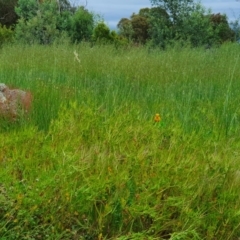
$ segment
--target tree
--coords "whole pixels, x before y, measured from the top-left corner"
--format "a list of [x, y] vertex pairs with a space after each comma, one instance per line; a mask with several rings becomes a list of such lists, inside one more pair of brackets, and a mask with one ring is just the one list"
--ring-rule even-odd
[[103, 22], [99, 22], [96, 27], [95, 27], [93, 32], [93, 36], [92, 38], [94, 42], [103, 43], [109, 43], [113, 41], [114, 36], [114, 32], [113, 34], [113, 35], [112, 35], [110, 30], [108, 26]]
[[173, 25], [170, 19], [169, 15], [163, 7], [159, 6], [155, 7], [153, 7], [149, 13], [149, 34], [151, 41], [152, 45], [158, 46], [162, 48], [165, 48], [167, 44], [173, 37]]
[[144, 44], [147, 40], [149, 36], [148, 31], [149, 33], [149, 25], [148, 18], [149, 8], [144, 8], [146, 9], [140, 9], [139, 13], [137, 14], [133, 13], [130, 18], [131, 19], [126, 18], [122, 18], [119, 22], [117, 26], [119, 30], [119, 34], [124, 37], [131, 41]]
[[115, 44], [113, 45], [117, 48], [129, 45], [127, 39], [117, 34], [115, 30], [111, 31], [107, 25], [102, 21], [100, 21], [95, 27], [93, 31], [92, 40], [93, 43], [98, 44]]
[[119, 22], [117, 26], [119, 30], [119, 34], [124, 37], [128, 39], [137, 43], [145, 44], [156, 32], [153, 31], [153, 29], [157, 30], [158, 29], [160, 25], [158, 24], [161, 22], [163, 26], [170, 25], [166, 22], [169, 22], [169, 17], [165, 10], [163, 8], [159, 7], [155, 7], [151, 8], [146, 8], [140, 9], [138, 13], [137, 14], [133, 13], [130, 18], [131, 19], [126, 18], [122, 18]]
[[58, 2], [59, 10], [60, 12], [67, 11], [74, 12], [76, 8], [72, 7], [69, 1], [67, 0], [58, 0], [60, 1], [56, 1]]
[[219, 43], [222, 43], [228, 41], [233, 41], [235, 38], [235, 33], [233, 29], [231, 29], [227, 20], [227, 16], [219, 13], [215, 14], [211, 14], [210, 17], [210, 21], [215, 31], [218, 38]]
[[128, 39], [129, 41], [132, 40], [134, 32], [133, 29], [131, 20], [127, 18], [123, 18], [118, 22], [117, 26], [119, 30], [119, 34], [124, 37]]
[[169, 18], [167, 17], [164, 19], [156, 14], [152, 14], [151, 38], [155, 45], [158, 45], [163, 47], [172, 42], [177, 41], [182, 43], [180, 44], [191, 44], [191, 46], [200, 46], [204, 45], [209, 47], [213, 45], [225, 42], [234, 38], [234, 33], [230, 28], [228, 24], [227, 19], [225, 15], [215, 14], [211, 14], [210, 10], [206, 11], [206, 10], [200, 3], [196, 3], [192, 0], [151, 0], [152, 4], [153, 4], [161, 8], [168, 14]]
[[[186, 28], [184, 32], [185, 25], [188, 20], [196, 9], [196, 5], [193, 0], [150, 0], [154, 6], [158, 7], [159, 11], [161, 10], [161, 14], [153, 14], [152, 21], [153, 24], [152, 35], [154, 34], [154, 40], [155, 44], [165, 47], [166, 44], [173, 40], [178, 40], [182, 39], [186, 40], [186, 35], [182, 34], [186, 32]], [[158, 34], [155, 33], [157, 30]], [[189, 27], [187, 24], [187, 28]]]
[[149, 30], [149, 28], [148, 17], [143, 15], [137, 14], [133, 14], [131, 17], [131, 23], [133, 31], [133, 35], [132, 35], [134, 42], [141, 43], [145, 44], [147, 40], [149, 36], [148, 32]]
[[72, 17], [70, 25], [70, 35], [73, 42], [80, 42], [84, 40], [90, 40], [92, 36], [94, 27], [94, 17], [92, 13], [91, 13], [86, 9], [82, 6], [80, 7], [79, 7]]
[[14, 26], [12, 25], [16, 24], [18, 17], [14, 10], [15, 7], [17, 3], [17, 0], [0, 0], [0, 23], [1, 25], [5, 25], [7, 27]]
[[15, 10], [19, 17], [19, 20], [16, 26], [15, 32], [15, 36], [16, 40], [25, 43], [31, 44], [35, 43], [40, 44], [49, 44], [56, 40], [60, 36], [60, 32], [57, 28], [58, 24], [59, 10], [58, 5], [56, 1], [42, 1], [41, 3], [35, 0], [18, 0], [18, 4]]
[[15, 10], [19, 18], [16, 28], [15, 35], [16, 40], [26, 43], [50, 44], [62, 36], [67, 36], [71, 38], [73, 42], [79, 42], [83, 40], [83, 39], [87, 40], [91, 39], [94, 23], [93, 14], [89, 12], [85, 8], [81, 6], [77, 8], [72, 6], [68, 0], [18, 0], [18, 4]]
[[18, 3], [16, 7], [15, 6], [15, 11], [19, 18], [25, 20], [23, 21], [27, 21], [36, 16], [40, 5], [36, 0], [18, 0]]
[[91, 38], [94, 26], [94, 19], [93, 14], [88, 11], [88, 10], [81, 6], [77, 8], [71, 7], [71, 6], [68, 0], [18, 0], [18, 4], [15, 10], [18, 15], [20, 19], [19, 20], [16, 29], [16, 40], [28, 43], [49, 44], [53, 42], [59, 38], [59, 37], [68, 35], [73, 42], [79, 42], [83, 40], [90, 40]]
[[165, 10], [168, 14], [174, 26], [182, 25], [181, 24], [183, 20], [183, 19], [189, 17], [191, 14], [195, 9], [196, 3], [195, 5], [194, 0], [150, 0], [153, 6], [156, 6], [161, 8]]

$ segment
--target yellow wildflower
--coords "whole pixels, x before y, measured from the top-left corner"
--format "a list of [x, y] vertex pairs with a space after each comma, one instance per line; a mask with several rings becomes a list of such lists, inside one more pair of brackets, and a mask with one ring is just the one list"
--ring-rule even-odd
[[161, 119], [160, 114], [157, 113], [154, 118], [155, 123], [156, 122], [160, 122]]
[[67, 201], [70, 201], [70, 195], [71, 194], [67, 193], [65, 195]]

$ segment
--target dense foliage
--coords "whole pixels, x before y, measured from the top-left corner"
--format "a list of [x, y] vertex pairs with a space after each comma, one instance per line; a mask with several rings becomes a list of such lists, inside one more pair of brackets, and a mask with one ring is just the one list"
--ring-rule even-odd
[[8, 27], [15, 25], [17, 21], [17, 15], [14, 10], [14, 9], [16, 5], [18, 0], [0, 0], [0, 24], [5, 26]]
[[119, 21], [118, 26], [121, 35], [131, 39], [132, 41], [142, 43], [150, 42], [152, 45], [164, 48], [168, 45], [177, 42], [183, 44], [189, 44], [194, 47], [199, 46], [204, 46], [208, 47], [221, 44], [227, 41], [234, 41], [235, 32], [230, 27], [226, 15], [217, 14], [213, 14], [209, 11], [206, 11], [204, 7], [199, 3], [195, 3], [191, 0], [173, 1], [166, 0], [160, 1], [154, 0], [156, 1], [151, 1], [154, 7], [150, 9], [149, 8], [141, 9], [138, 14], [133, 14], [129, 19], [123, 18]]
[[10, 29], [5, 26], [2, 26], [0, 23], [0, 46], [7, 42], [10, 43], [13, 41], [13, 37], [14, 33], [13, 30]]
[[60, 37], [60, 33], [57, 28], [58, 22], [58, 6], [56, 2], [47, 2], [39, 3], [35, 0], [19, 0], [16, 8], [16, 12], [19, 17], [18, 23], [16, 26], [15, 33], [16, 37], [16, 41], [24, 43], [33, 44], [33, 43], [42, 44], [50, 44], [55, 40]]
[[216, 14], [211, 14], [211, 12], [206, 10], [201, 4], [192, 0], [151, 0], [151, 3], [155, 6], [159, 6], [163, 8], [168, 14], [171, 22], [170, 27], [171, 28], [170, 35], [167, 39], [162, 36], [161, 31], [161, 26], [156, 25], [153, 17], [154, 28], [152, 32], [160, 31], [159, 35], [160, 37], [158, 40], [158, 36], [152, 39], [161, 44], [165, 39], [168, 43], [168, 39], [175, 40], [183, 42], [189, 41], [192, 46], [200, 46], [204, 45], [208, 47], [215, 44], [219, 44], [226, 41], [233, 41], [233, 32], [230, 28], [227, 19], [226, 15]]
[[70, 34], [73, 42], [80, 42], [84, 40], [87, 41], [91, 40], [92, 32], [93, 34], [94, 23], [94, 19], [93, 14], [92, 14], [87, 10], [83, 7], [81, 7], [76, 10], [75, 14], [71, 17], [70, 22]]
[[[15, 37], [15, 41], [27, 43], [50, 44], [56, 41], [59, 42], [63, 40], [71, 41], [73, 43], [78, 43], [82, 41], [88, 41], [96, 43], [113, 43], [117, 46], [122, 45], [126, 45], [126, 43], [143, 44], [164, 48], [168, 45], [172, 45], [177, 43], [181, 45], [190, 45], [194, 47], [201, 46], [208, 48], [215, 45], [219, 45], [228, 41], [235, 41], [239, 39], [239, 25], [237, 20], [230, 25], [226, 15], [222, 14], [213, 14], [210, 10], [206, 10], [203, 5], [192, 0], [151, 0], [153, 7], [140, 9], [138, 13], [133, 13], [129, 18], [123, 17], [118, 24], [118, 32], [112, 32], [106, 24], [94, 13], [87, 10], [87, 6], [72, 6], [69, 0], [14, 0], [8, 1], [4, 0], [0, 0], [0, 23], [8, 28], [16, 28], [14, 32]], [[7, 38], [1, 38], [1, 42], [7, 42]]]

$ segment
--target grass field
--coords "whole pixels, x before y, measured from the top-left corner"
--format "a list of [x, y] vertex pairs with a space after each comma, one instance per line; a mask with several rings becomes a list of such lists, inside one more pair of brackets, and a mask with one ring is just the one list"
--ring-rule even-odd
[[[240, 240], [240, 67], [240, 45], [227, 44], [217, 49], [205, 50], [201, 49], [175, 48], [164, 51], [142, 48], [116, 49], [111, 46], [95, 46], [91, 48], [87, 43], [75, 46], [6, 46], [0, 49], [0, 81], [8, 85], [31, 91], [34, 97], [33, 107], [29, 116], [14, 123], [1, 120], [0, 133], [0, 239], [53, 239], [98, 239], [140, 240], [148, 239], [195, 240], [199, 239], [214, 240]], [[161, 121], [155, 123], [153, 119], [156, 113], [160, 113]]]

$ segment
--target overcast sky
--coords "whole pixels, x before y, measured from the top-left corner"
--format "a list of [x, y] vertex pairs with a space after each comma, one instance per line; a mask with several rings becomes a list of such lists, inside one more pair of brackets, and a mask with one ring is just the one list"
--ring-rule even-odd
[[[150, 0], [87, 0], [87, 9], [101, 15], [104, 19], [108, 26], [112, 29], [116, 28], [116, 26], [120, 19], [125, 17], [129, 18], [133, 12], [137, 13], [141, 8], [147, 7], [151, 7]], [[234, 0], [202, 0], [201, 2], [203, 6], [207, 8], [211, 8], [213, 13], [226, 13], [229, 20], [234, 20], [240, 17], [240, 1]], [[86, 5], [86, 0], [70, 0], [77, 5]]]

